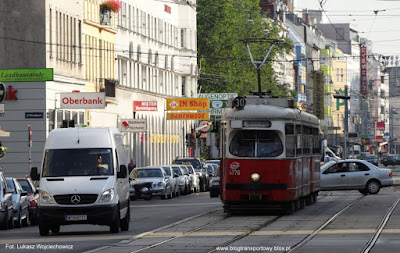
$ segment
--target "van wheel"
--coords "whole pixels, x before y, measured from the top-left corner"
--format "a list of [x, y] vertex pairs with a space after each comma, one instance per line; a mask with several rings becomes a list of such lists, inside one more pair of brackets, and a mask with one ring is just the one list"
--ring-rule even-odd
[[125, 218], [122, 219], [120, 223], [121, 229], [121, 231], [127, 231], [129, 230], [130, 214], [130, 207], [128, 203], [128, 208], [127, 213], [125, 217]]
[[39, 231], [41, 236], [47, 236], [49, 233], [49, 226], [48, 226], [42, 222], [40, 220], [39, 223]]
[[59, 233], [60, 231], [60, 225], [56, 224], [54, 224], [51, 226], [51, 230], [53, 234]]
[[110, 226], [110, 232], [113, 233], [119, 233], [120, 227], [120, 212], [118, 208], [117, 214], [114, 220]]

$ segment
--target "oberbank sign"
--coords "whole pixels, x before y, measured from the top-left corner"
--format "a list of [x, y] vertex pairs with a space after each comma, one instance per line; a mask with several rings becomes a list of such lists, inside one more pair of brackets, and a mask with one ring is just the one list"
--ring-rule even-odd
[[105, 93], [103, 92], [74, 92], [70, 93], [61, 93], [60, 96], [60, 108], [63, 109], [104, 109], [106, 106], [105, 97]]

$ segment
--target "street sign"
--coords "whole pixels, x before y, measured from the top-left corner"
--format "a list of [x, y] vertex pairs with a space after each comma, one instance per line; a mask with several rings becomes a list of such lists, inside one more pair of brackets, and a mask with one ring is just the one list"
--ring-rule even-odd
[[204, 132], [208, 132], [211, 128], [212, 124], [210, 122], [206, 121], [202, 121], [199, 125], [200, 131]]
[[121, 132], [145, 132], [147, 129], [146, 124], [146, 120], [144, 119], [121, 119], [120, 126]]

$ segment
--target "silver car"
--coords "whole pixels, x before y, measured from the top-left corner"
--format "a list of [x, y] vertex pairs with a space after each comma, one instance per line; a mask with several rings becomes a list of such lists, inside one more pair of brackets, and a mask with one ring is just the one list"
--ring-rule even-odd
[[200, 181], [199, 176], [195, 171], [192, 165], [185, 165], [187, 168], [189, 172], [189, 176], [190, 186], [192, 187], [190, 187], [193, 192], [200, 192]]
[[321, 167], [321, 190], [358, 190], [364, 194], [370, 193], [371, 194], [377, 194], [382, 187], [393, 186], [392, 171], [389, 169], [381, 169], [366, 161], [354, 159], [346, 159], [348, 160], [332, 161], [325, 164]]
[[9, 186], [13, 191], [12, 195], [13, 203], [13, 210], [14, 226], [18, 228], [24, 226], [28, 226], [29, 220], [29, 201], [27, 197], [27, 192], [23, 190], [21, 186], [15, 178], [8, 177], [6, 179]]
[[3, 229], [7, 229], [14, 228], [13, 215], [13, 200], [12, 196], [13, 190], [9, 187], [7, 182], [4, 176], [3, 172], [0, 171], [0, 225]]
[[188, 186], [188, 182], [187, 178], [184, 174], [184, 172], [180, 165], [171, 165], [171, 166], [174, 171], [178, 176], [178, 182], [180, 193], [181, 194], [187, 194], [188, 190], [189, 192]]
[[168, 177], [166, 173], [162, 167], [156, 166], [152, 166], [148, 167], [136, 168], [132, 171], [131, 176], [132, 180], [131, 181], [135, 189], [136, 197], [140, 197], [147, 198], [153, 196], [159, 196], [163, 199], [171, 199], [173, 194], [173, 190]]
[[168, 177], [172, 187], [173, 191], [173, 196], [176, 197], [180, 195], [180, 191], [179, 187], [178, 178], [179, 177], [174, 171], [171, 166], [172, 165], [161, 165], [161, 166], [165, 171]]

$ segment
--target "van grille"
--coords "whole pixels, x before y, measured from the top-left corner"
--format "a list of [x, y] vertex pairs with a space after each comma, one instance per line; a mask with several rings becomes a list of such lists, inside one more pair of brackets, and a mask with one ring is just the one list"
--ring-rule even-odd
[[[97, 199], [98, 195], [96, 194], [69, 194], [67, 195], [55, 195], [54, 197], [55, 201], [59, 204], [68, 205], [90, 204], [94, 203]], [[72, 201], [73, 199], [75, 202], [75, 203]], [[76, 196], [73, 198], [71, 197]], [[76, 200], [79, 199], [79, 201]]]

